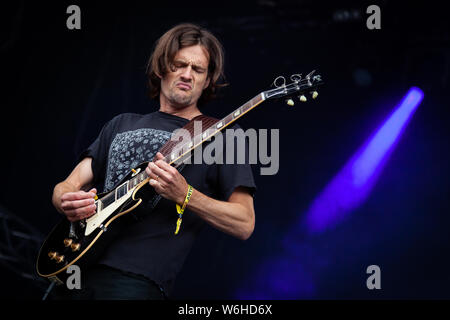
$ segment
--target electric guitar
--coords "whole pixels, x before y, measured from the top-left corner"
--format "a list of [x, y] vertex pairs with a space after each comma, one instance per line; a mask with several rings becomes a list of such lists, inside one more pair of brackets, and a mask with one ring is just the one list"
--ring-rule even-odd
[[[96, 195], [95, 199], [96, 213], [88, 218], [74, 222], [70, 222], [65, 218], [56, 225], [44, 241], [37, 257], [36, 268], [39, 275], [56, 283], [64, 283], [68, 277], [66, 269], [73, 264], [82, 265], [87, 265], [94, 262], [110, 242], [114, 239], [133, 217], [132, 211], [144, 201], [150, 201], [150, 208], [155, 208], [160, 197], [149, 184], [149, 178], [145, 171], [149, 162], [144, 162], [131, 170], [111, 191]], [[288, 105], [293, 105], [295, 96], [299, 97], [300, 101], [305, 102], [309, 93], [314, 100], [318, 96], [317, 87], [322, 84], [321, 76], [313, 71], [303, 78], [300, 74], [293, 74], [288, 85], [285, 78], [281, 76], [276, 78], [273, 83], [274, 88], [260, 93], [225, 117], [220, 120], [201, 115], [193, 119], [182, 128], [188, 130], [192, 138], [188, 141], [177, 141], [170, 139], [159, 151], [164, 155], [164, 160], [181, 171], [187, 160], [191, 157], [193, 150], [260, 104], [266, 100], [272, 99], [285, 98]], [[194, 121], [201, 121], [201, 134], [194, 135]]]

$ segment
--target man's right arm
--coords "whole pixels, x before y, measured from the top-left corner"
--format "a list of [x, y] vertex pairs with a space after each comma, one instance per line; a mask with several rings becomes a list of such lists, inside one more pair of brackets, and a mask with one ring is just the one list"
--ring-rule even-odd
[[95, 209], [94, 198], [97, 192], [96, 188], [93, 188], [87, 192], [81, 190], [89, 188], [92, 184], [94, 177], [91, 165], [92, 163], [92, 158], [86, 157], [79, 163], [65, 180], [57, 184], [54, 189], [52, 199], [52, 203], [59, 212], [64, 214], [69, 221], [75, 221], [86, 218], [95, 213]]

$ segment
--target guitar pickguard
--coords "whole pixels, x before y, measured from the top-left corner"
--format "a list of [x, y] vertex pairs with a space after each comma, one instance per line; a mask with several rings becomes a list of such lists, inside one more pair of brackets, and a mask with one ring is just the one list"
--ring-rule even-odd
[[85, 236], [89, 236], [95, 229], [99, 227], [126, 202], [130, 199], [134, 191], [134, 188], [127, 192], [127, 194], [118, 199], [92, 216], [87, 219], [86, 220]]

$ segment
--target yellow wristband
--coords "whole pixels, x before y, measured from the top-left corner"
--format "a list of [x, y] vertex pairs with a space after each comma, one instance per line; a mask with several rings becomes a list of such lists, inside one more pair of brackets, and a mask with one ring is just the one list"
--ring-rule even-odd
[[184, 201], [181, 207], [179, 206], [181, 205], [176, 204], [176, 208], [178, 213], [177, 227], [176, 225], [175, 235], [178, 234], [181, 224], [182, 220], [182, 216], [187, 205], [190, 199], [193, 192], [193, 189], [191, 185], [188, 185], [188, 190]]

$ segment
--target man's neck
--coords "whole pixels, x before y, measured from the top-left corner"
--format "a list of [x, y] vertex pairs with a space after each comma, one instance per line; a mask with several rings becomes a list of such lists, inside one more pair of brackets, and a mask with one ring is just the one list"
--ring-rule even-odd
[[190, 120], [197, 116], [202, 114], [198, 108], [195, 104], [180, 108], [177, 108], [165, 103], [161, 103], [159, 111], [163, 112], [180, 117]]

